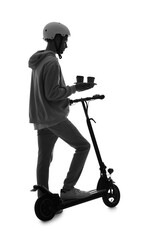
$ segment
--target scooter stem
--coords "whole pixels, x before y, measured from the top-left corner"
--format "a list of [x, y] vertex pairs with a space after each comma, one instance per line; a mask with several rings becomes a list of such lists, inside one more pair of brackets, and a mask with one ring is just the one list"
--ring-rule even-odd
[[89, 130], [90, 135], [92, 140], [95, 151], [99, 164], [101, 173], [104, 174], [106, 174], [106, 167], [102, 160], [101, 156], [97, 143], [93, 130], [91, 123], [91, 120], [93, 120], [89, 118], [88, 113], [88, 106], [86, 106], [84, 101], [82, 101], [82, 105], [84, 110], [84, 112], [86, 116], [87, 125]]

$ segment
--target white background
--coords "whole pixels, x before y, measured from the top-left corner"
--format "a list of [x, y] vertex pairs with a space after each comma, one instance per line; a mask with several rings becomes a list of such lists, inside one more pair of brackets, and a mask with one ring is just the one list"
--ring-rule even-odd
[[[1, 139], [0, 196], [1, 239], [72, 239], [83, 239], [87, 238], [98, 239], [145, 239], [145, 216], [146, 212], [145, 201], [146, 196], [145, 192], [146, 128], [146, 119], [145, 108], [146, 98], [145, 94], [146, 68], [146, 8], [145, 1], [139, 0], [93, 0], [87, 1], [83, 0], [71, 1], [63, 0], [19, 1], [15, 0], [11, 1], [5, 0], [0, 7], [0, 25], [1, 35], [0, 39], [1, 83], [0, 93], [1, 127], [0, 133]], [[100, 199], [65, 210], [63, 214], [56, 217], [50, 222], [44, 223], [37, 219], [33, 210], [36, 194], [29, 191], [36, 182], [35, 174], [37, 157], [37, 135], [29, 121], [28, 116], [29, 92], [31, 71], [28, 67], [28, 59], [35, 51], [46, 49], [46, 44], [43, 40], [42, 31], [45, 25], [52, 21], [58, 21], [68, 26], [71, 32], [67, 48], [60, 62], [65, 80], [68, 85], [72, 85], [75, 81], [77, 75], [95, 76], [97, 85], [94, 89], [81, 93], [74, 94], [72, 98], [97, 94], [105, 94], [106, 98], [102, 101], [90, 102], [90, 116], [97, 120], [97, 125], [93, 123], [102, 156], [106, 165], [115, 169], [113, 177], [121, 192], [121, 200], [119, 205], [114, 209], [107, 208]], [[60, 140], [56, 143], [54, 158], [51, 168], [50, 179], [50, 190], [59, 193], [68, 169], [74, 150]], [[99, 176], [98, 165], [92, 148], [77, 187], [84, 190], [94, 189]], [[71, 107], [70, 119], [87, 139], [91, 142], [80, 103]]]

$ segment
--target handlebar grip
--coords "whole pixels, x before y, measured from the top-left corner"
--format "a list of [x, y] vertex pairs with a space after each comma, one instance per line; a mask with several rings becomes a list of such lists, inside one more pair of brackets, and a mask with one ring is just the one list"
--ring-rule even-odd
[[105, 98], [105, 95], [97, 95], [99, 94], [95, 95], [94, 94], [93, 99], [101, 99], [101, 100]]

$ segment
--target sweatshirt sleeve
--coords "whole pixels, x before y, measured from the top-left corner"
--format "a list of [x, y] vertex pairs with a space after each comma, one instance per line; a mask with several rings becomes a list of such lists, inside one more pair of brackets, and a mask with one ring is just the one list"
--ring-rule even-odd
[[62, 100], [67, 98], [72, 94], [76, 92], [76, 89], [74, 85], [72, 86], [61, 86], [60, 81], [60, 72], [61, 70], [59, 65], [57, 61], [53, 61], [53, 62], [46, 64], [45, 68], [44, 83], [44, 89], [45, 95], [47, 99], [53, 101]]

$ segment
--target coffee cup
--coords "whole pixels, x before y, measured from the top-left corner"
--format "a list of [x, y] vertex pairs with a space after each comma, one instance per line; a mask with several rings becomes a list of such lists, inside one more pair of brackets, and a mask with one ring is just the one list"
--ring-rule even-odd
[[90, 83], [94, 83], [95, 77], [87, 77], [87, 82]]
[[84, 79], [84, 76], [78, 76], [76, 77], [77, 81], [78, 85], [79, 83], [83, 83]]

